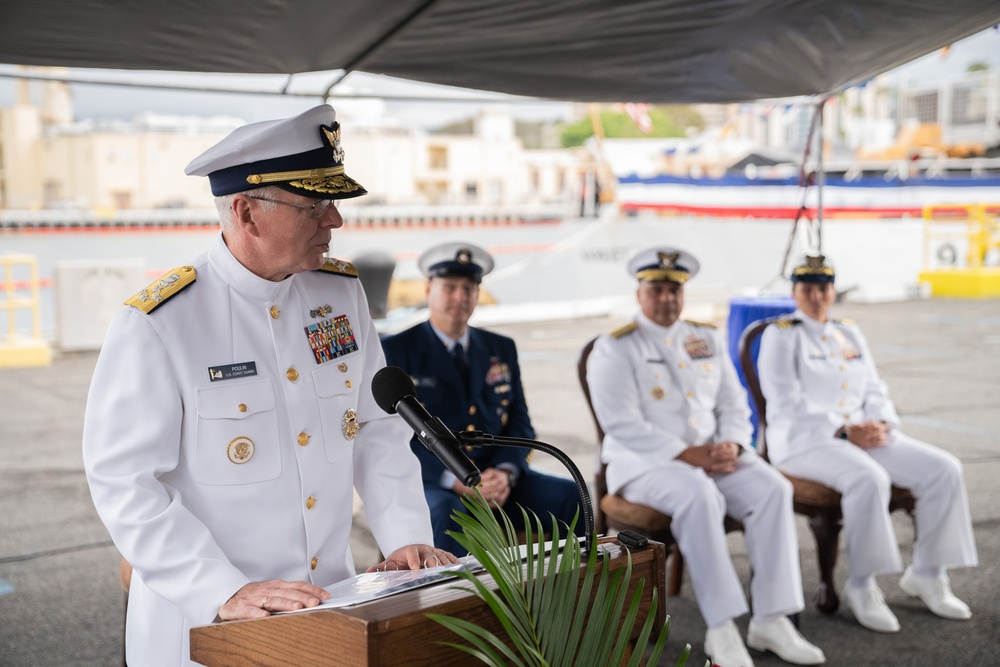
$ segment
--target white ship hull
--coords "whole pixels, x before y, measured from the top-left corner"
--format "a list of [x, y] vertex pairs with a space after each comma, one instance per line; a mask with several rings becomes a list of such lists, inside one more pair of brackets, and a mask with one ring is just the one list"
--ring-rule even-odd
[[[793, 219], [804, 204], [808, 216], [815, 217], [819, 201], [817, 188], [812, 188], [804, 195], [794, 178], [753, 179], [741, 176], [729, 176], [719, 179], [660, 176], [652, 178], [627, 177], [620, 179], [616, 194], [623, 213], [634, 214], [645, 211], [664, 214]], [[993, 175], [932, 178], [925, 175], [902, 179], [885, 174], [853, 179], [841, 175], [827, 177], [821, 194], [824, 217], [921, 218], [924, 207], [981, 203], [1000, 204], [1000, 171]]]
[[[701, 260], [702, 272], [687, 288], [689, 304], [708, 303], [724, 306], [731, 296], [763, 293], [787, 293], [788, 285], [778, 276], [792, 226], [790, 220], [641, 215], [637, 216], [503, 224], [414, 224], [383, 227], [349, 224], [334, 233], [331, 255], [349, 260], [372, 251], [390, 254], [396, 261], [395, 279], [420, 279], [415, 260], [423, 250], [442, 241], [465, 240], [487, 248], [497, 259], [497, 269], [484, 280], [484, 288], [498, 305], [477, 310], [478, 322], [591, 316], [634, 309], [635, 282], [625, 269], [626, 258], [634, 251], [657, 243], [680, 247], [692, 252]], [[37, 256], [41, 287], [43, 329], [49, 334], [56, 328], [54, 276], [57, 264], [71, 260], [90, 259], [96, 267], [126, 260], [140, 262], [149, 281], [201, 253], [219, 229], [206, 226], [195, 229], [132, 231], [79, 231], [71, 233], [0, 232], [0, 251]], [[838, 288], [854, 299], [872, 301], [899, 300], [923, 295], [917, 276], [925, 264], [924, 222], [914, 218], [833, 218], [823, 224], [823, 249], [838, 268]], [[114, 307], [143, 285], [126, 285], [110, 299]], [[807, 250], [802, 229], [793, 243], [792, 259]]]

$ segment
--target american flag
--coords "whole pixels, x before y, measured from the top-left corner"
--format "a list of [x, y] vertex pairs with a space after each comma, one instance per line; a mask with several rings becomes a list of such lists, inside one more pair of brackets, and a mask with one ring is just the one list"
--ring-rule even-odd
[[626, 113], [641, 132], [648, 134], [652, 131], [652, 121], [648, 113], [648, 104], [644, 103], [625, 103], [623, 106]]

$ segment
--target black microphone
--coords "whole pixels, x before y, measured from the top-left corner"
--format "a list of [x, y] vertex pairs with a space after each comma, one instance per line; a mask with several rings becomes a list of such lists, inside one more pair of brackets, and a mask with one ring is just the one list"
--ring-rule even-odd
[[456, 437], [439, 418], [433, 417], [421, 406], [415, 396], [415, 387], [409, 375], [399, 367], [388, 366], [377, 371], [371, 382], [373, 396], [379, 407], [389, 414], [399, 414], [415, 433], [422, 444], [438, 458], [464, 484], [469, 487], [479, 486], [481, 477], [480, 471], [464, 452]]

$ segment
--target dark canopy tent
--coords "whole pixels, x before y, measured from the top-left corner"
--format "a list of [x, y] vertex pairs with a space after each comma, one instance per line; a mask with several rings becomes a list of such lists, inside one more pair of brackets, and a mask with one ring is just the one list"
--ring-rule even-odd
[[832, 92], [887, 70], [1000, 22], [1000, 0], [727, 0], [360, 0], [333, 2], [326, 0], [131, 0], [1, 0], [0, 5], [0, 63], [118, 69], [289, 74], [323, 70], [366, 71], [421, 81], [554, 99], [583, 101], [722, 102]]

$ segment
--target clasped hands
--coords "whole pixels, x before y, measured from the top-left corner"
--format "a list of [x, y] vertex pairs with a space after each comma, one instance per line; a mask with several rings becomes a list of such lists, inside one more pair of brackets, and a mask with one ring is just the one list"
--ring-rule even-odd
[[[244, 586], [231, 597], [218, 611], [219, 620], [253, 619], [270, 616], [271, 612], [289, 611], [318, 606], [321, 601], [330, 599], [330, 594], [321, 587], [302, 581], [271, 580], [262, 582], [252, 582]], [[399, 548], [380, 563], [369, 568], [366, 572], [384, 571], [388, 569], [413, 570], [461, 562], [449, 552], [426, 545], [413, 544]]]
[[844, 428], [848, 436], [850, 442], [863, 449], [872, 449], [885, 445], [887, 440], [888, 432], [888, 428], [884, 422], [869, 421], [864, 423], [846, 425]]
[[[481, 472], [481, 480], [478, 489], [491, 506], [499, 508], [504, 506], [511, 492], [510, 481], [510, 474], [504, 470], [490, 467]], [[465, 496], [474, 496], [476, 489], [465, 485], [457, 480], [453, 486], [454, 493]]]
[[717, 443], [689, 446], [678, 455], [676, 459], [703, 469], [708, 473], [714, 475], [728, 474], [736, 470], [740, 449], [737, 443], [730, 441], [725, 441]]

